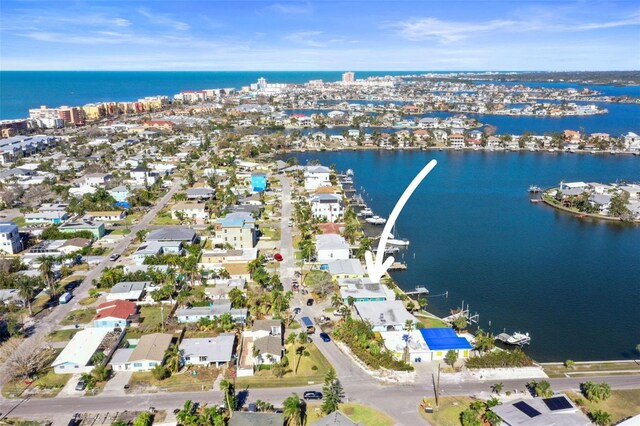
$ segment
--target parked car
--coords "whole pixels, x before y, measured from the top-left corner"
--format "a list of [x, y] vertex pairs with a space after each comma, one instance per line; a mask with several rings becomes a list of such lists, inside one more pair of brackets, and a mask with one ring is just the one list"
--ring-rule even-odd
[[305, 393], [304, 391], [303, 398], [306, 400], [310, 400], [312, 399], [319, 400], [323, 398], [323, 394], [321, 392], [317, 391], [306, 391]]
[[112, 261], [116, 261], [120, 256], [121, 255], [117, 254], [113, 253], [115, 254], [110, 255], [109, 260]]
[[73, 296], [72, 295], [70, 292], [67, 292], [60, 296], [59, 301], [60, 304], [65, 304], [69, 302]]
[[330, 342], [331, 340], [330, 336], [326, 333], [323, 332], [319, 334], [319, 335], [324, 342]]
[[288, 222], [288, 227], [293, 227], [293, 220], [290, 219]]
[[86, 386], [86, 382], [83, 380], [79, 380], [76, 386], [75, 385], [75, 390], [78, 391], [82, 391], [84, 390]]
[[312, 306], [314, 304], [314, 300], [313, 298], [309, 298], [308, 300], [307, 298], [306, 305], [308, 306]]

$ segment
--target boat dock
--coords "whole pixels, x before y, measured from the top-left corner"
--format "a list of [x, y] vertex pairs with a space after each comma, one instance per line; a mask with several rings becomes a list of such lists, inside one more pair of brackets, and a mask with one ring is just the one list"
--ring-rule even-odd
[[495, 339], [509, 345], [514, 345], [522, 347], [526, 344], [530, 344], [531, 338], [528, 333], [524, 334], [517, 332], [512, 335], [504, 332], [497, 335]]
[[414, 291], [405, 291], [405, 294], [408, 296], [417, 295], [419, 296], [425, 294], [423, 295], [429, 294], [429, 290], [425, 287], [421, 286], [416, 286]]
[[405, 270], [407, 269], [407, 265], [405, 263], [401, 262], [393, 262], [391, 266], [387, 269], [392, 270]]

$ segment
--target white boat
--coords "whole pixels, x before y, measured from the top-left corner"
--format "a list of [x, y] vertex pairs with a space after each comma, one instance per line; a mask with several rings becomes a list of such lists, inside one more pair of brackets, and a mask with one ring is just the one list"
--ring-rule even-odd
[[530, 342], [530, 338], [529, 333], [524, 334], [519, 332], [514, 332], [508, 339], [507, 337], [506, 343], [514, 345], [522, 345]]
[[360, 216], [364, 217], [373, 216], [373, 211], [369, 208], [364, 208], [359, 212]]
[[348, 169], [346, 172], [347, 177], [348, 176], [352, 176], [354, 175], [354, 171], [352, 169]]
[[381, 225], [386, 223], [386, 219], [379, 216], [373, 216], [369, 218], [366, 218], [365, 221], [370, 224], [377, 225]]
[[400, 239], [390, 238], [392, 239], [388, 239], [387, 244], [393, 246], [407, 246], [410, 244], [409, 240], [404, 239]]

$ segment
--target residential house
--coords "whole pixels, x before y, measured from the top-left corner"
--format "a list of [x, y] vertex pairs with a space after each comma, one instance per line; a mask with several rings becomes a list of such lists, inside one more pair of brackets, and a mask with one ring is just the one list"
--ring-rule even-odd
[[310, 423], [310, 426], [361, 426], [363, 424], [354, 422], [351, 420], [344, 414], [340, 411], [334, 411], [328, 415], [315, 421], [312, 423]]
[[113, 329], [115, 328], [119, 328], [123, 329], [130, 325], [132, 317], [137, 313], [137, 306], [135, 303], [125, 300], [118, 299], [100, 304], [96, 309], [96, 315], [93, 320], [94, 327], [104, 327]]
[[123, 220], [126, 216], [126, 212], [123, 210], [115, 210], [113, 211], [90, 211], [85, 214], [85, 219], [101, 222], [112, 222], [119, 221]]
[[465, 147], [465, 138], [463, 134], [456, 133], [449, 135], [449, 141], [451, 145], [452, 148], [457, 149], [461, 149]]
[[204, 289], [205, 295], [212, 300], [229, 299], [229, 294], [232, 290], [237, 289], [245, 293], [246, 280], [243, 278], [234, 278], [230, 279], [211, 279], [207, 281], [207, 285]]
[[242, 334], [242, 339], [241, 352], [238, 367], [238, 377], [253, 375], [254, 367], [261, 365], [271, 365], [280, 362], [284, 353], [284, 331], [282, 322], [279, 320], [256, 320], [250, 330], [245, 330]]
[[264, 192], [267, 187], [267, 178], [265, 173], [252, 173], [251, 176], [251, 185], [254, 192]]
[[28, 213], [24, 215], [26, 225], [27, 224], [36, 224], [40, 223], [55, 224], [59, 224], [63, 222], [68, 219], [68, 214], [64, 211], [40, 211], [32, 213]]
[[253, 412], [235, 411], [233, 417], [229, 419], [228, 426], [283, 426], [285, 423], [284, 417], [282, 413], [258, 412]]
[[337, 194], [316, 194], [310, 197], [311, 210], [314, 218], [315, 218], [329, 222], [337, 222], [343, 219], [344, 211], [344, 204], [341, 196]]
[[190, 188], [186, 190], [186, 195], [188, 200], [192, 200], [205, 201], [214, 198], [215, 194], [215, 190], [211, 188], [207, 187], [201, 187], [197, 188]]
[[[563, 394], [555, 394], [550, 397], [538, 397], [522, 399], [510, 400], [490, 408], [502, 421], [502, 424], [508, 426], [516, 425], [531, 426], [553, 425], [574, 426], [587, 426], [593, 424], [580, 408], [569, 398]], [[639, 423], [631, 422], [630, 425]]]
[[178, 241], [153, 241], [142, 243], [136, 250], [133, 255], [133, 258], [136, 265], [143, 265], [146, 258], [150, 256], [165, 254], [176, 254], [183, 255], [185, 251], [182, 242]]
[[157, 181], [158, 177], [158, 173], [154, 172], [155, 171], [150, 171], [142, 167], [138, 167], [130, 171], [130, 178], [136, 185], [147, 186], [151, 186]]
[[63, 244], [59, 246], [58, 251], [63, 255], [68, 255], [74, 253], [90, 246], [91, 244], [91, 240], [84, 238], [71, 238], [73, 239], [65, 240]]
[[308, 191], [314, 191], [318, 188], [324, 186], [331, 186], [330, 175], [331, 177], [331, 171], [328, 167], [322, 166], [305, 166], [304, 171], [305, 189]]
[[82, 181], [83, 185], [94, 187], [103, 187], [114, 177], [110, 174], [106, 173], [94, 173], [92, 174], [87, 174]]
[[347, 278], [338, 281], [341, 296], [345, 305], [348, 305], [350, 300], [357, 302], [379, 302], [389, 300], [387, 299], [394, 300], [394, 297], [390, 297], [381, 284], [372, 282], [369, 278], [359, 278], [355, 279]]
[[249, 276], [248, 264], [257, 258], [258, 249], [254, 248], [248, 249], [236, 249], [226, 250], [222, 249], [204, 250], [203, 249], [198, 267], [207, 271], [219, 271], [223, 269], [227, 271], [232, 278], [247, 280]]
[[11, 222], [0, 222], [0, 252], [7, 254], [15, 254], [23, 250], [23, 244], [19, 234], [19, 228], [15, 223]]
[[161, 242], [174, 242], [193, 243], [197, 241], [197, 235], [195, 231], [188, 228], [173, 227], [169, 228], [163, 228], [150, 231], [144, 239], [148, 242], [156, 241]]
[[358, 259], [335, 259], [327, 263], [328, 267], [328, 271], [331, 275], [334, 280], [337, 280], [345, 278], [363, 278], [366, 274], [364, 269], [361, 263]]
[[114, 333], [112, 329], [108, 328], [85, 328], [74, 335], [70, 342], [68, 343], [53, 362], [51, 366], [56, 374], [74, 374], [89, 373], [95, 366], [92, 360], [93, 355], [97, 352], [102, 350], [103, 345], [107, 347], [107, 353], [105, 353], [108, 359], [111, 355], [124, 335], [124, 330], [120, 333]]
[[350, 249], [348, 244], [342, 236], [334, 234], [323, 234], [316, 236], [316, 253], [318, 262], [325, 263], [338, 259], [349, 259], [350, 255]]
[[229, 314], [235, 323], [245, 323], [247, 316], [247, 309], [233, 309], [229, 300], [215, 300], [210, 303], [209, 306], [199, 307], [189, 307], [175, 310], [175, 316], [180, 323], [196, 323], [201, 319], [206, 318], [213, 320], [225, 314]]
[[387, 300], [375, 303], [365, 302], [355, 302], [354, 305], [358, 315], [364, 321], [368, 321], [371, 325], [372, 331], [376, 332], [385, 331], [401, 331], [406, 329], [405, 326], [407, 321], [412, 321], [414, 325], [420, 321], [406, 310], [402, 301], [396, 300]]
[[424, 328], [419, 330], [425, 341], [430, 351], [430, 361], [441, 360], [445, 358], [447, 351], [452, 350], [458, 354], [458, 359], [464, 359], [469, 357], [473, 347], [467, 339], [457, 335], [453, 329], [449, 328]]
[[179, 202], [171, 207], [171, 213], [173, 219], [194, 219], [198, 223], [203, 223], [209, 219], [209, 214], [207, 210], [206, 204], [202, 203]]
[[215, 337], [193, 338], [186, 338], [182, 340], [179, 347], [185, 365], [196, 365], [220, 367], [231, 362], [235, 341], [235, 334], [231, 333], [223, 333]]
[[83, 231], [87, 231], [91, 233], [96, 240], [101, 238], [107, 233], [103, 222], [96, 222], [89, 220], [84, 219], [79, 221], [67, 222], [59, 226], [58, 231], [65, 233], [73, 233]]
[[238, 217], [236, 213], [235, 215], [228, 215], [224, 218], [215, 219], [214, 226], [215, 233], [214, 242], [217, 244], [228, 244], [236, 249], [254, 248], [257, 242], [257, 230], [255, 226], [255, 220], [249, 215]]
[[141, 300], [145, 292], [145, 288], [152, 285], [152, 281], [138, 281], [134, 282], [120, 282], [113, 286], [110, 292], [106, 294], [106, 301], [111, 302], [117, 300], [137, 301]]
[[141, 336], [134, 349], [128, 348], [119, 349], [115, 354], [110, 364], [114, 371], [149, 371], [164, 363], [166, 353], [173, 340], [173, 334], [157, 333], [147, 334]]

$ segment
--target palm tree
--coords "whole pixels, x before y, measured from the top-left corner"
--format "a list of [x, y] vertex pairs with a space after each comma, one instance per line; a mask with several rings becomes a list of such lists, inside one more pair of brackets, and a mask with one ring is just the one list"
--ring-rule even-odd
[[167, 369], [172, 373], [176, 373], [180, 369], [181, 363], [181, 352], [177, 344], [171, 344], [165, 353], [165, 364]]
[[493, 392], [495, 392], [499, 396], [504, 387], [504, 385], [501, 381], [500, 383], [497, 383], [491, 386]]
[[334, 293], [331, 298], [331, 304], [332, 306], [337, 308], [343, 305], [343, 300], [339, 294], [335, 293]]
[[232, 413], [235, 408], [235, 390], [234, 385], [230, 382], [226, 380], [222, 380], [220, 383], [220, 388], [223, 392], [225, 396], [225, 402], [230, 418], [232, 415]]
[[595, 410], [591, 412], [591, 418], [596, 425], [601, 426], [606, 426], [610, 425], [612, 421], [611, 416], [608, 412], [601, 410]]
[[286, 424], [289, 426], [303, 426], [306, 416], [306, 404], [300, 399], [296, 393], [293, 393], [290, 397], [286, 398], [283, 402], [283, 412], [285, 419]]
[[42, 256], [37, 259], [40, 263], [39, 269], [42, 278], [45, 283], [49, 289], [51, 296], [55, 295], [54, 281], [53, 270], [54, 258], [51, 256]]
[[31, 302], [33, 298], [34, 298], [36, 294], [36, 290], [34, 286], [32, 281], [26, 277], [24, 277], [28, 279], [20, 279], [18, 282], [18, 291], [21, 298], [23, 299], [29, 310], [29, 315], [33, 316], [32, 304]]
[[197, 417], [198, 417], [195, 413], [197, 406], [191, 400], [187, 400], [184, 404], [182, 409], [176, 414], [176, 420], [182, 425], [195, 425], [197, 422]]

